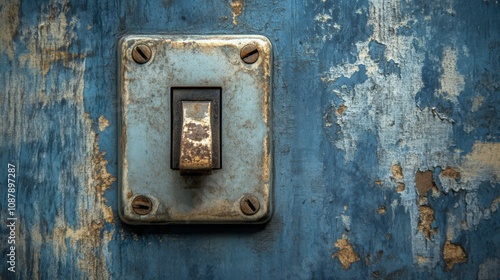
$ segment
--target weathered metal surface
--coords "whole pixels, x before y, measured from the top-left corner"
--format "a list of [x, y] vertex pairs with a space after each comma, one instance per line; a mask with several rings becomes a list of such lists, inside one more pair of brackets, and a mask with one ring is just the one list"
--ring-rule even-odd
[[[271, 278], [280, 279], [497, 279], [500, 272], [500, 184], [500, 126], [499, 122], [500, 96], [500, 4], [495, 1], [440, 0], [432, 1], [361, 0], [213, 1], [67, 1], [21, 2], [14, 0], [0, 3], [0, 114], [0, 168], [9, 162], [18, 165], [16, 249], [17, 265], [15, 274], [6, 271], [5, 257], [0, 264], [2, 279], [128, 279], [188, 278], [195, 279]], [[274, 49], [273, 122], [274, 133], [275, 213], [269, 223], [261, 227], [130, 227], [117, 219], [117, 150], [116, 41], [121, 34], [132, 32], [194, 34], [263, 34], [272, 40]], [[6, 209], [6, 176], [1, 175], [0, 209]], [[5, 210], [0, 211], [2, 240], [7, 235]], [[8, 250], [2, 245], [2, 257]]]
[[[123, 220], [130, 224], [205, 223], [262, 223], [268, 220], [272, 215], [271, 193], [272, 181], [271, 164], [269, 104], [271, 91], [271, 44], [264, 36], [199, 36], [165, 35], [145, 36], [129, 35], [122, 38], [119, 43], [119, 93], [121, 97], [120, 179], [120, 214]], [[217, 156], [222, 164], [222, 169], [211, 171], [211, 176], [182, 176], [196, 171], [208, 173], [213, 157], [211, 145], [207, 140], [212, 140], [212, 116], [204, 115], [195, 119], [196, 110], [186, 111], [186, 105], [194, 91], [198, 94], [196, 103], [211, 99], [218, 103], [220, 124], [220, 142], [222, 154]], [[174, 107], [181, 104], [183, 118], [180, 140], [179, 171], [170, 169], [170, 160], [176, 147], [171, 133], [179, 129], [171, 126], [179, 116]], [[148, 215], [137, 215], [130, 206], [135, 195], [144, 195], [152, 200], [153, 208]], [[245, 215], [240, 208], [240, 199], [247, 194], [252, 194], [260, 200], [260, 210], [252, 216]], [[151, 49], [152, 57], [146, 64], [137, 64], [129, 57], [137, 44], [147, 45]], [[260, 50], [259, 60], [250, 65], [240, 59], [240, 49], [249, 44], [257, 45]], [[195, 128], [201, 128], [201, 132], [194, 134]], [[204, 98], [204, 87], [208, 94]], [[209, 93], [219, 96], [218, 100]]]
[[212, 142], [211, 109], [211, 102], [195, 101], [182, 101], [183, 118], [180, 151], [180, 171], [181, 175], [207, 175], [211, 174], [212, 166]]
[[171, 132], [172, 136], [171, 143], [171, 169], [180, 170], [180, 156], [181, 139], [183, 124], [183, 115], [182, 102], [187, 101], [203, 102], [208, 100], [210, 103], [210, 118], [212, 150], [211, 159], [212, 157], [211, 169], [219, 169], [222, 167], [221, 160], [221, 107], [221, 88], [193, 88], [172, 88], [171, 105], [172, 128]]

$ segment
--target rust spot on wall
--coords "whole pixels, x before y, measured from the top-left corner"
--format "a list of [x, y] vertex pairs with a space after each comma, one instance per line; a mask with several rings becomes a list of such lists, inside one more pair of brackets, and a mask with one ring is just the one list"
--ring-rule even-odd
[[402, 180], [404, 178], [402, 168], [400, 165], [396, 164], [395, 164], [391, 166], [391, 171], [393, 175], [394, 179], [398, 180]]
[[341, 239], [339, 239], [334, 243], [335, 247], [339, 248], [339, 251], [332, 255], [332, 259], [334, 258], [338, 258], [342, 266], [345, 270], [349, 269], [350, 265], [355, 262], [359, 261], [360, 259], [359, 255], [355, 252], [352, 246], [347, 239], [345, 235], [343, 235]]
[[380, 206], [378, 210], [378, 213], [382, 215], [386, 214], [387, 208], [384, 206]]
[[244, 4], [244, 0], [231, 0], [231, 3], [230, 3], [232, 11], [233, 23], [235, 25], [239, 24], [238, 23], [237, 18], [242, 12]]
[[426, 196], [427, 192], [432, 189], [433, 191], [438, 192], [437, 187], [434, 181], [432, 171], [428, 170], [423, 172], [419, 171], [418, 170], [415, 176], [415, 185], [420, 196]]
[[340, 116], [341, 116], [347, 107], [345, 105], [341, 105], [336, 111], [336, 113]]
[[424, 206], [419, 206], [420, 218], [420, 219], [418, 223], [418, 230], [422, 232], [427, 239], [430, 239], [432, 235], [436, 234], [437, 233], [437, 229], [432, 227], [431, 223], [432, 224], [435, 219], [434, 218], [434, 211], [430, 206], [422, 205]]
[[443, 250], [443, 258], [445, 262], [445, 269], [447, 270], [451, 270], [455, 264], [467, 262], [467, 255], [464, 249], [458, 244], [454, 244], [447, 240], [444, 245]]

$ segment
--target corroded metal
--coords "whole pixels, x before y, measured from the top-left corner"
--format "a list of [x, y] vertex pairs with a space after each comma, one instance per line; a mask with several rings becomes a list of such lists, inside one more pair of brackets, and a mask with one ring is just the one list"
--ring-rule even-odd
[[132, 202], [132, 208], [135, 213], [139, 215], [146, 215], [150, 213], [152, 209], [152, 204], [151, 200], [148, 197], [140, 195], [136, 197], [135, 197], [133, 201]]
[[260, 208], [260, 204], [259, 199], [252, 195], [247, 195], [241, 199], [240, 203], [240, 207], [242, 212], [247, 215], [253, 215], [258, 212]]
[[150, 48], [147, 45], [141, 44], [134, 47], [132, 53], [132, 57], [136, 63], [143, 64], [149, 61], [151, 57], [152, 53]]
[[246, 45], [241, 49], [240, 54], [241, 59], [246, 63], [251, 64], [255, 63], [259, 57], [259, 51], [257, 47], [253, 44], [250, 44]]
[[182, 103], [186, 101], [202, 102], [210, 102], [210, 122], [212, 135], [211, 139], [212, 143], [212, 164], [211, 169], [216, 170], [221, 168], [221, 143], [220, 139], [221, 135], [221, 88], [211, 88], [207, 87], [199, 88], [190, 88], [183, 87], [181, 88], [171, 88], [171, 114], [172, 118], [171, 123], [172, 128], [171, 133], [171, 155], [170, 159], [171, 163], [171, 169], [178, 170], [180, 169], [180, 160], [181, 138], [183, 126], [183, 108]]
[[[272, 188], [273, 172], [271, 114], [272, 48], [268, 39], [262, 36], [234, 36], [228, 35], [212, 36], [157, 35], [149, 36], [127, 35], [119, 41], [119, 82], [121, 102], [120, 153], [120, 218], [129, 224], [212, 223], [265, 223], [272, 215]], [[212, 174], [208, 176], [181, 176], [180, 164], [176, 165], [173, 159], [180, 159], [182, 155], [173, 156], [173, 142], [180, 141], [182, 132], [174, 128], [175, 118], [184, 114], [176, 107], [183, 101], [212, 101], [211, 106], [215, 106], [213, 99], [198, 96], [186, 98], [184, 94], [189, 90], [194, 91], [210, 89], [220, 98], [220, 110], [212, 110], [212, 119], [220, 119], [220, 159], [216, 161], [217, 153], [212, 151]], [[150, 214], [139, 216], [132, 210], [130, 193], [139, 193], [150, 198], [154, 204]], [[130, 55], [136, 45], [148, 45], [154, 55], [154, 62], [145, 67], [132, 60]], [[259, 210], [252, 215], [245, 214], [240, 207], [241, 197], [251, 193], [259, 202]], [[258, 58], [251, 66], [240, 57], [241, 49], [249, 44], [255, 46], [259, 54]], [[195, 152], [204, 169], [207, 165], [206, 150]], [[198, 130], [202, 135], [205, 128], [197, 126], [190, 127], [186, 124], [185, 136]], [[217, 122], [212, 122], [212, 146], [217, 147], [215, 143]], [[176, 97], [178, 89], [180, 97]]]
[[180, 171], [181, 175], [204, 175], [211, 174], [212, 166], [212, 138], [211, 115], [211, 102], [191, 101], [183, 101], [182, 104], [183, 117], [180, 153]]

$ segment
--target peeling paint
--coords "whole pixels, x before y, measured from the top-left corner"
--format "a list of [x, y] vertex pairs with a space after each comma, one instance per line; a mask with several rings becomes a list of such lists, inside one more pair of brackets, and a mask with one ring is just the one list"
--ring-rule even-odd
[[29, 66], [39, 70], [44, 77], [47, 74], [53, 64], [57, 62], [62, 62], [63, 66], [67, 68], [74, 68], [77, 58], [85, 58], [85, 52], [75, 53], [70, 52], [70, 45], [78, 39], [75, 30], [77, 23], [76, 16], [68, 20], [66, 14], [69, 9], [68, 1], [62, 0], [57, 0], [51, 2], [44, 10], [46, 13], [39, 23], [36, 32], [23, 30], [22, 37], [29, 42], [28, 47], [31, 54], [19, 56], [22, 64], [29, 63]]
[[341, 239], [339, 239], [334, 243], [335, 247], [340, 248], [337, 252], [332, 255], [332, 259], [337, 258], [338, 258], [342, 266], [345, 270], [349, 269], [351, 265], [355, 262], [359, 261], [360, 259], [359, 255], [355, 252], [352, 246], [347, 239], [345, 235], [343, 235]]
[[230, 4], [231, 6], [232, 13], [233, 23], [235, 26], [239, 24], [238, 23], [237, 17], [241, 15], [243, 10], [244, 2], [244, 0], [231, 0]]
[[[401, 1], [370, 0], [368, 24], [373, 28], [373, 35], [365, 41], [356, 42], [357, 56], [356, 61], [333, 66], [323, 75], [322, 82], [329, 84], [338, 83], [342, 77], [350, 79], [356, 75], [366, 74], [366, 79], [356, 82], [351, 90], [348, 85], [335, 88], [331, 91], [342, 99], [342, 105], [349, 107], [336, 122], [343, 137], [335, 141], [335, 146], [345, 152], [345, 160], [349, 162], [355, 158], [359, 148], [359, 143], [366, 138], [366, 131], [376, 131], [377, 143], [377, 158], [379, 166], [391, 166], [391, 170], [383, 169], [378, 176], [385, 181], [393, 182], [395, 189], [400, 195], [401, 204], [409, 214], [412, 231], [411, 239], [414, 263], [418, 263], [418, 256], [428, 259], [424, 266], [430, 268], [434, 267], [439, 261], [441, 253], [439, 246], [441, 237], [431, 225], [434, 219], [433, 209], [428, 205], [426, 197], [418, 197], [414, 178], [403, 176], [402, 169], [407, 174], [415, 174], [420, 170], [427, 170], [444, 163], [456, 166], [455, 157], [444, 151], [453, 145], [453, 122], [443, 120], [436, 116], [436, 111], [431, 108], [417, 108], [415, 101], [416, 94], [423, 88], [422, 71], [425, 58], [425, 51], [416, 47], [425, 43], [426, 37], [417, 38], [397, 31], [407, 27], [410, 22], [415, 20], [412, 15], [401, 13]], [[445, 50], [443, 64], [445, 68], [443, 89], [457, 95], [463, 88], [461, 77], [456, 68], [456, 52], [450, 47]], [[373, 59], [370, 52], [370, 42], [376, 42], [383, 47], [384, 52], [381, 58], [388, 62], [392, 60], [399, 68], [399, 73], [380, 74], [379, 62]], [[451, 86], [454, 81], [460, 82], [455, 88]], [[434, 196], [438, 194], [437, 189], [432, 187]], [[432, 236], [432, 243], [427, 239]]]
[[[18, 30], [19, 21], [15, 19], [20, 4], [10, 2], [1, 7], [0, 20], [4, 20], [5, 11], [9, 10], [7, 31], [0, 35], [0, 48], [15, 52], [21, 44], [25, 52], [16, 55], [17, 60], [13, 61], [11, 69], [5, 76], [6, 99], [12, 110], [9, 119], [18, 121], [2, 128], [3, 135], [11, 135], [12, 153], [19, 154], [21, 149], [33, 146], [39, 148], [38, 153], [25, 155], [33, 164], [25, 167], [24, 175], [32, 178], [29, 200], [19, 203], [28, 203], [33, 199], [32, 205], [19, 205], [30, 210], [31, 216], [20, 220], [19, 247], [19, 264], [33, 264], [18, 277], [39, 279], [44, 275], [57, 275], [61, 268], [69, 268], [68, 272], [87, 278], [96, 279], [109, 278], [107, 261], [110, 256], [107, 248], [114, 231], [105, 229], [105, 222], [113, 223], [113, 211], [106, 203], [104, 192], [116, 180], [106, 169], [107, 161], [99, 148], [97, 135], [92, 129], [92, 122], [84, 110], [84, 82], [86, 60], [85, 51], [78, 48], [78, 54], [70, 51], [78, 42], [76, 31], [78, 20], [76, 16], [68, 19], [67, 15], [71, 8], [68, 1], [55, 1], [41, 5], [40, 14], [32, 26]], [[37, 198], [47, 198], [52, 196], [57, 204], [38, 202]], [[17, 73], [24, 73], [24, 83]], [[53, 256], [53, 261], [42, 256]], [[19, 35], [19, 44], [13, 39]], [[57, 67], [57, 72], [49, 71]], [[54, 161], [52, 166], [46, 163]], [[51, 166], [52, 171], [46, 167]]]
[[447, 167], [441, 171], [440, 175], [441, 175], [448, 178], [455, 179], [459, 179], [461, 176], [459, 171], [458, 171], [454, 168], [447, 166], [449, 167]]
[[447, 240], [444, 245], [443, 250], [443, 258], [445, 262], [445, 269], [447, 270], [451, 270], [455, 264], [463, 263], [467, 261], [467, 255], [464, 249], [458, 244], [454, 244]]
[[98, 119], [99, 131], [104, 131], [109, 125], [109, 120], [105, 118], [105, 117], [101, 115]]
[[415, 186], [420, 197], [424, 197], [427, 196], [427, 192], [432, 189], [433, 193], [438, 193], [438, 190], [433, 178], [433, 174], [432, 171], [428, 170], [426, 171], [417, 171], [415, 177]]
[[420, 218], [418, 225], [418, 230], [422, 232], [427, 239], [429, 239], [434, 235], [437, 233], [437, 229], [432, 227], [432, 223], [433, 223], [435, 219], [434, 216], [434, 210], [429, 206], [419, 206]]
[[404, 178], [402, 168], [400, 165], [396, 164], [395, 164], [391, 166], [391, 170], [393, 177], [397, 180], [403, 180]]
[[7, 52], [8, 56], [12, 61], [14, 59], [14, 55], [15, 47], [13, 41], [15, 36], [18, 34], [19, 30], [18, 31], [20, 21], [19, 20], [19, 13], [20, 5], [19, 1], [13, 0], [15, 1], [5, 1], [1, 4], [0, 9], [0, 25], [2, 28], [2, 32], [0, 32], [0, 52]]
[[464, 76], [460, 74], [457, 68], [457, 60], [458, 55], [457, 50], [450, 47], [448, 47], [444, 50], [442, 62], [443, 73], [440, 80], [441, 82], [439, 92], [441, 94], [447, 99], [456, 102], [458, 97], [463, 90], [465, 86], [465, 80]]

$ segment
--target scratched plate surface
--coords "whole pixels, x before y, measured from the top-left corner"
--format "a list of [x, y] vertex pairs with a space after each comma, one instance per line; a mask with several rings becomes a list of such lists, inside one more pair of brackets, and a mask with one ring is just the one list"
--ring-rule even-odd
[[[272, 169], [270, 128], [271, 66], [272, 52], [270, 43], [264, 36], [169, 36], [165, 35], [149, 36], [128, 35], [122, 38], [118, 43], [119, 94], [121, 98], [120, 163], [120, 203], [119, 208], [121, 219], [130, 224], [169, 223], [264, 223], [271, 217]], [[180, 177], [179, 171], [170, 169], [171, 137], [171, 87], [222, 87], [222, 127], [221, 131], [222, 159], [222, 170], [213, 170], [210, 176]], [[240, 200], [247, 194], [254, 194], [260, 200], [260, 209], [255, 215], [247, 216], [240, 211]], [[150, 61], [144, 64], [138, 64], [133, 61], [131, 54], [135, 44], [147, 44], [153, 52]], [[131, 201], [139, 195], [147, 196], [152, 202], [152, 212], [142, 216], [136, 214], [131, 207]], [[257, 45], [260, 53], [258, 61], [253, 64], [247, 64], [240, 59], [240, 49], [250, 43]]]

